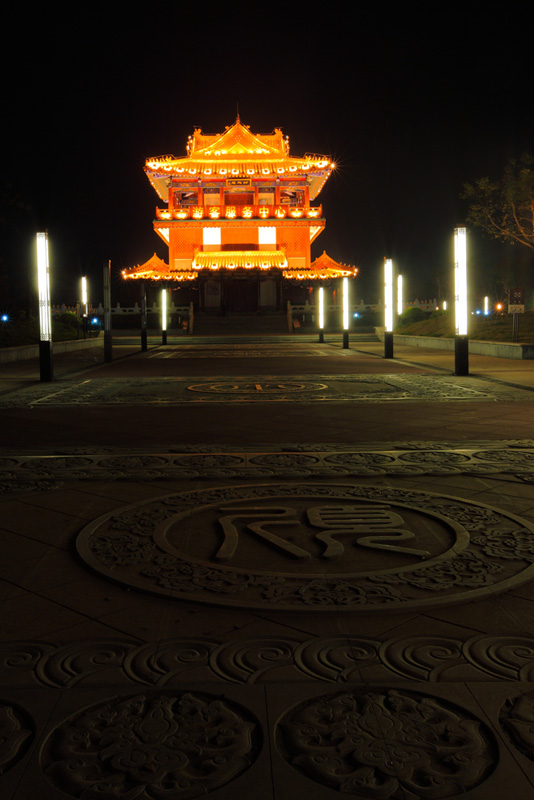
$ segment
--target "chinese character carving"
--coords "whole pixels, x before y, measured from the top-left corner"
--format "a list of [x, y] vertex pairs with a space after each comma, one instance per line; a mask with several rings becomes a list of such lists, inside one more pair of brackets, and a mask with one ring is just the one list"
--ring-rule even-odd
[[401, 526], [405, 523], [400, 515], [390, 510], [388, 506], [358, 506], [342, 505], [340, 506], [320, 506], [312, 507], [307, 510], [308, 520], [313, 527], [326, 529], [322, 532], [316, 534], [315, 538], [327, 546], [322, 557], [329, 558], [341, 556], [344, 552], [343, 543], [331, 537], [342, 535], [366, 533], [373, 534], [357, 538], [357, 545], [370, 548], [422, 556], [430, 555], [428, 551], [398, 546], [398, 542], [413, 539], [416, 534], [396, 526]]

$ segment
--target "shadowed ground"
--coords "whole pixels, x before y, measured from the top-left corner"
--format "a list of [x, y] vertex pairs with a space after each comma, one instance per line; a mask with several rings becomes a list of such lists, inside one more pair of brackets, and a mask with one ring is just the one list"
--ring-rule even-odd
[[473, 355], [470, 377], [454, 377], [452, 354], [398, 346], [393, 360], [384, 360], [380, 343], [352, 340], [348, 351], [332, 338], [324, 344], [304, 337], [177, 339], [140, 353], [135, 339], [115, 339], [113, 364], [103, 364], [101, 346], [56, 358], [54, 383], [40, 384], [35, 361], [0, 366], [2, 433], [2, 517], [0, 691], [0, 785], [5, 798], [213, 796], [214, 800], [242, 795], [281, 800], [292, 798], [495, 798], [512, 786], [514, 798], [531, 798], [534, 780], [531, 733], [534, 722], [534, 604], [534, 441], [532, 436], [534, 364]]

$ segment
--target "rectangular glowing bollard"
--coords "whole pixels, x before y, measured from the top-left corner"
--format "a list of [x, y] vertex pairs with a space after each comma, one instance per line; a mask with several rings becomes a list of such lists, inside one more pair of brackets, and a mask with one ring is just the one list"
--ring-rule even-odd
[[384, 261], [384, 322], [386, 331], [389, 332], [393, 331], [393, 265], [391, 259], [385, 258]]
[[455, 284], [455, 375], [469, 375], [468, 318], [467, 275], [467, 266], [466, 227], [456, 227], [454, 233]]
[[162, 288], [161, 297], [161, 321], [162, 331], [167, 331], [167, 290]]
[[320, 286], [318, 293], [318, 312], [319, 334], [319, 342], [324, 342], [324, 325], [325, 321], [324, 306], [324, 288]]
[[38, 279], [39, 312], [40, 330], [40, 341], [52, 341], [52, 336], [51, 315], [50, 292], [49, 267], [48, 246], [48, 237], [47, 233], [37, 233], [37, 257]]
[[467, 336], [468, 331], [468, 315], [467, 292], [467, 262], [466, 231], [466, 227], [459, 227], [455, 229], [454, 241], [455, 247], [455, 328], [457, 335]]
[[39, 345], [40, 381], [53, 381], [52, 348], [52, 333], [50, 287], [48, 243], [48, 235], [45, 231], [36, 234], [37, 256], [38, 288], [39, 318], [40, 340]]

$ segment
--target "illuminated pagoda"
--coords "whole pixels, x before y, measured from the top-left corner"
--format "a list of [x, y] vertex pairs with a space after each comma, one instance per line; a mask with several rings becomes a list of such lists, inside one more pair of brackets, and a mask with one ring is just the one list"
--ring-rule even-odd
[[308, 154], [301, 158], [290, 156], [288, 140], [278, 128], [271, 135], [252, 134], [239, 118], [221, 134], [207, 135], [197, 128], [189, 138], [186, 157], [179, 158], [169, 155], [147, 159], [145, 166], [147, 176], [165, 207], [156, 209], [155, 230], [169, 248], [168, 264], [155, 256], [143, 265], [122, 271], [124, 278], [132, 279], [165, 280], [198, 287], [198, 308], [203, 309], [241, 311], [280, 308], [284, 301], [282, 285], [297, 281], [322, 280], [356, 273], [353, 269], [336, 263], [325, 255], [311, 264], [310, 245], [326, 226], [321, 205], [310, 205], [316, 199], [335, 166], [328, 157]]

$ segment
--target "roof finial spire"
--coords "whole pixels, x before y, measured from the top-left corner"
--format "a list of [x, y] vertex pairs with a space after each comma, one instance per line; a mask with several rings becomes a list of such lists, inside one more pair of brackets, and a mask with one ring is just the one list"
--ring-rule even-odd
[[236, 109], [237, 113], [236, 118], [236, 124], [240, 122], [239, 110], [238, 103], [237, 101], [236, 104]]

